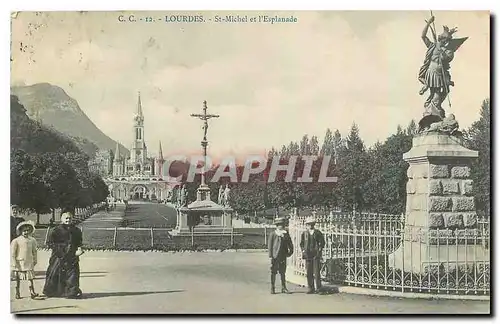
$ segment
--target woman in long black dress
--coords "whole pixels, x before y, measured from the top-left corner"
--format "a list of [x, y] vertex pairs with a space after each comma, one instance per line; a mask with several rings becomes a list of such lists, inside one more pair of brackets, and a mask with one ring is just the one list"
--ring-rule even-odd
[[48, 297], [57, 297], [80, 298], [82, 294], [79, 282], [80, 275], [79, 256], [84, 253], [81, 248], [82, 244], [82, 233], [80, 229], [72, 224], [72, 214], [66, 211], [61, 217], [61, 224], [53, 228], [48, 238], [48, 245], [52, 252], [46, 274], [46, 279], [43, 294]]

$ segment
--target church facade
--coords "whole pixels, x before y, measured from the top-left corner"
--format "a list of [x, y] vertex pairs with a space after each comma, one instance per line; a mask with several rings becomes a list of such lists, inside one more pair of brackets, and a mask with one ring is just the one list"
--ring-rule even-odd
[[112, 161], [112, 172], [105, 180], [110, 192], [110, 195], [116, 199], [164, 201], [170, 198], [174, 184], [163, 176], [163, 166], [165, 162], [162, 150], [161, 142], [159, 142], [159, 149], [156, 157], [149, 156], [145, 138], [145, 134], [144, 117], [142, 107], [141, 98], [139, 92], [136, 112], [133, 121], [133, 129], [132, 127], [133, 140], [131, 144], [129, 154], [122, 154], [119, 149], [118, 142], [116, 147]]

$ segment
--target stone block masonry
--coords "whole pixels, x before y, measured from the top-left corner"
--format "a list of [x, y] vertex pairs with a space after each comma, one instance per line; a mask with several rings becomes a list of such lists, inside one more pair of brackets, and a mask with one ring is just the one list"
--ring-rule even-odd
[[452, 211], [457, 212], [471, 211], [475, 211], [474, 197], [452, 197], [453, 205]]
[[451, 211], [452, 207], [452, 199], [449, 197], [431, 197], [433, 196], [429, 197], [429, 211], [435, 212], [434, 211], [440, 212]]
[[451, 168], [451, 177], [460, 179], [469, 178], [470, 176], [470, 167], [468, 166], [455, 166]]
[[445, 179], [441, 180], [442, 188], [442, 194], [445, 195], [451, 195], [458, 194], [460, 193], [459, 186], [459, 181], [458, 181], [454, 179], [448, 179], [444, 180]]
[[[412, 149], [403, 155], [403, 159], [409, 163], [405, 222], [402, 242], [393, 253], [389, 254], [388, 261], [395, 269], [424, 275], [428, 274], [438, 278], [454, 271], [464, 264], [470, 264], [474, 266], [489, 264], [489, 251], [476, 214], [473, 193], [473, 182], [471, 178], [471, 164], [478, 156], [478, 152], [465, 148], [460, 138], [444, 134], [431, 132], [414, 135]], [[442, 271], [444, 265], [452, 265]], [[439, 281], [435, 285], [440, 286]]]
[[449, 166], [447, 165], [439, 165], [431, 164], [429, 170], [430, 168], [430, 177], [433, 178], [449, 178]]
[[473, 181], [471, 180], [462, 180], [460, 186], [462, 195], [469, 196], [473, 195]]

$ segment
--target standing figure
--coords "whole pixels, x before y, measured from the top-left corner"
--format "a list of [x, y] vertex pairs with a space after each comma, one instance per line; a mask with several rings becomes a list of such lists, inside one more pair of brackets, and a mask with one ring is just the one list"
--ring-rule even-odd
[[428, 30], [435, 19], [433, 15], [427, 22], [421, 36], [423, 41], [427, 48], [424, 62], [419, 71], [418, 79], [424, 85], [419, 92], [421, 96], [429, 89], [429, 95], [425, 102], [424, 106], [426, 110], [426, 115], [434, 115], [441, 118], [445, 118], [445, 113], [441, 106], [448, 95], [450, 90], [450, 86], [455, 86], [451, 78], [449, 70], [450, 64], [454, 58], [454, 54], [467, 38], [454, 39], [452, 36], [458, 30], [455, 28], [450, 29], [446, 26], [443, 26], [444, 31], [436, 38], [435, 31], [432, 30], [434, 37], [434, 43], [427, 36]]
[[[302, 251], [302, 257], [306, 262], [306, 267], [308, 287], [309, 289], [307, 293], [312, 294], [321, 289], [321, 279], [320, 275], [322, 252], [325, 245], [324, 235], [319, 230], [315, 229], [316, 220], [312, 217], [308, 217], [304, 223], [309, 226], [309, 229], [303, 232], [301, 236], [300, 246]], [[316, 282], [316, 290], [314, 284]]]
[[82, 231], [72, 223], [73, 214], [69, 212], [64, 212], [61, 217], [61, 224], [55, 227], [49, 235], [47, 244], [52, 251], [46, 273], [46, 279], [43, 291], [44, 295], [51, 297], [66, 297], [71, 299], [80, 298], [82, 294], [79, 281], [80, 277], [79, 257], [84, 253], [82, 249]]
[[177, 207], [177, 208], [181, 207], [181, 198], [182, 186], [179, 185], [177, 188], [176, 193], [177, 198], [175, 203]]
[[180, 200], [180, 205], [181, 207], [185, 207], [187, 204], [187, 191], [185, 183], [182, 187], [180, 194], [181, 199]]
[[223, 188], [222, 184], [219, 188], [218, 199], [218, 203], [219, 205], [223, 205], [223, 198], [224, 190], [223, 192]]
[[228, 184], [227, 183], [224, 191], [224, 195], [223, 204], [225, 207], [229, 207], [230, 191], [231, 191]]
[[33, 281], [35, 277], [34, 268], [37, 263], [37, 245], [36, 241], [32, 236], [36, 226], [30, 221], [25, 221], [18, 224], [16, 230], [19, 236], [11, 242], [11, 265], [14, 275], [16, 283], [15, 298], [17, 299], [21, 299], [20, 290], [20, 281], [25, 280], [29, 281], [29, 286], [30, 294], [32, 299], [40, 299], [40, 296], [35, 292]]
[[274, 223], [277, 227], [275, 231], [271, 233], [268, 242], [268, 247], [271, 264], [271, 294], [275, 294], [275, 284], [276, 274], [280, 272], [282, 293], [289, 293], [289, 292], [286, 286], [286, 280], [285, 276], [286, 270], [286, 259], [292, 255], [294, 250], [292, 241], [290, 235], [285, 229], [286, 220], [283, 218], [277, 218]]

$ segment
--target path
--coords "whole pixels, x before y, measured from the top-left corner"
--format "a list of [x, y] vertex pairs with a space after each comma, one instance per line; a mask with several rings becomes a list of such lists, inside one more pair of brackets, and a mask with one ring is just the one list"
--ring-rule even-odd
[[170, 206], [164, 204], [154, 203], [137, 203], [131, 202], [128, 209], [125, 213], [124, 219], [127, 226], [130, 227], [162, 227], [175, 228], [176, 224], [177, 216], [176, 210]]
[[80, 224], [86, 228], [101, 228], [124, 227], [168, 227], [173, 228], [176, 224], [176, 211], [171, 207], [163, 204], [153, 203], [140, 203], [130, 202], [128, 210], [125, 212], [125, 206], [121, 204], [116, 204], [116, 209], [109, 212], [102, 210], [91, 216]]
[[108, 212], [105, 210], [101, 210], [99, 211], [80, 223], [79, 226], [83, 226], [86, 228], [103, 228], [114, 227], [118, 226], [123, 219], [124, 214], [125, 206], [124, 204], [117, 204], [115, 209]]
[[[20, 300], [13, 299], [14, 293], [11, 288], [11, 310], [17, 314], [50, 313], [75, 313], [154, 314], [177, 313], [191, 314], [198, 313], [289, 313], [343, 313], [358, 314], [405, 313], [409, 314], [446, 313], [489, 313], [489, 302], [473, 301], [403, 299], [354, 295], [340, 293], [332, 295], [306, 295], [304, 288], [290, 285], [291, 295], [270, 295], [269, 290], [268, 258], [266, 253], [256, 252], [250, 253], [236, 252], [212, 253], [108, 252], [87, 252], [81, 259], [81, 286], [85, 298], [81, 300], [49, 299], [42, 301], [34, 301], [27, 298]], [[48, 252], [39, 252], [40, 263], [37, 269], [47, 269]], [[39, 292], [43, 284], [43, 272], [35, 282], [36, 288]], [[27, 287], [23, 286], [22, 295], [27, 296]]]

